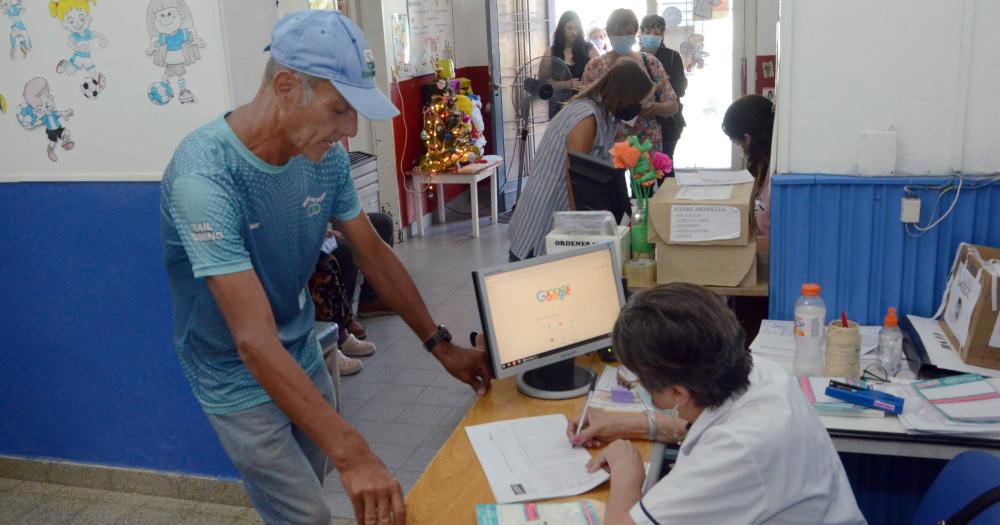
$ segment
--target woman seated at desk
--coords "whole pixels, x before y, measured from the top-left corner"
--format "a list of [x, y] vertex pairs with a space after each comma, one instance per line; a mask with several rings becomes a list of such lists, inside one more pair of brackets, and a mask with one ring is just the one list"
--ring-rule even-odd
[[[604, 467], [611, 474], [605, 522], [609, 524], [737, 524], [758, 523], [865, 524], [835, 448], [822, 423], [794, 382], [777, 363], [749, 354], [744, 348], [744, 334], [734, 315], [715, 293], [695, 285], [677, 283], [642, 291], [631, 298], [618, 317], [613, 330], [614, 351], [650, 393], [654, 406], [676, 415], [632, 414], [590, 411], [575, 444], [591, 447], [613, 442], [587, 465], [592, 470]], [[625, 438], [652, 438], [680, 443], [679, 455], [671, 472], [643, 495], [644, 471], [640, 455]], [[580, 416], [575, 417], [568, 430], [572, 440]]]
[[606, 157], [613, 144], [619, 121], [625, 122], [636, 119], [641, 110], [641, 104], [655, 87], [642, 66], [631, 60], [620, 60], [602, 78], [575, 97], [550, 121], [539, 145], [531, 169], [530, 181], [518, 202], [510, 222], [510, 261], [516, 261], [544, 254], [545, 236], [552, 229], [553, 212], [574, 209], [567, 168], [569, 152], [577, 152]]

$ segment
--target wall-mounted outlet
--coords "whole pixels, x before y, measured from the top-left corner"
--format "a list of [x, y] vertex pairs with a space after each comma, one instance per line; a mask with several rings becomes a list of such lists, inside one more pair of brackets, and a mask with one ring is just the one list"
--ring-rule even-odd
[[902, 223], [914, 224], [919, 222], [921, 200], [917, 197], [904, 197], [901, 202], [901, 212], [900, 219]]

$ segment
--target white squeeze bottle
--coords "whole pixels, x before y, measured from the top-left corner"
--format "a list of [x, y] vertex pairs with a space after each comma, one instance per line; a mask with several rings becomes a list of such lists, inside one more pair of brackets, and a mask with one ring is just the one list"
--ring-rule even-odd
[[890, 377], [894, 376], [899, 370], [901, 366], [903, 357], [902, 344], [902, 334], [898, 326], [898, 321], [895, 307], [890, 307], [885, 317], [883, 326], [879, 333], [879, 339], [878, 356], [880, 365], [886, 370]]
[[823, 350], [825, 338], [826, 314], [826, 306], [820, 295], [820, 285], [813, 283], [807, 283], [802, 285], [801, 291], [802, 295], [796, 302], [794, 311], [795, 325], [794, 329], [795, 351], [793, 365], [794, 376], [823, 376], [824, 362]]

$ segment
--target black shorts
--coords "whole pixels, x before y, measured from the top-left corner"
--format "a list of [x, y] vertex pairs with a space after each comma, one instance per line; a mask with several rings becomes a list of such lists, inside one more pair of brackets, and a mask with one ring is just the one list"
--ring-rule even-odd
[[61, 127], [56, 129], [47, 129], [46, 132], [48, 138], [50, 142], [55, 142], [61, 138], [64, 132], [64, 128]]

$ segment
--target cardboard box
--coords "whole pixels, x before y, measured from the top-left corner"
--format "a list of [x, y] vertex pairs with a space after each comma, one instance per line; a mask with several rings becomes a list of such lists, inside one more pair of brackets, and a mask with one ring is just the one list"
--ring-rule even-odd
[[605, 242], [612, 242], [615, 254], [619, 262], [619, 274], [623, 276], [625, 262], [631, 257], [631, 239], [629, 233], [630, 229], [625, 226], [616, 226], [616, 236], [600, 235], [574, 235], [551, 232], [546, 235], [546, 253], [551, 254], [563, 252], [577, 248]]
[[[751, 243], [754, 232], [752, 226], [753, 209], [752, 183], [727, 186], [679, 186], [674, 178], [666, 178], [648, 203], [649, 222], [648, 241], [662, 244], [734, 246], [744, 246]], [[706, 196], [712, 193], [726, 192], [726, 188], [730, 188], [727, 199], [680, 199], [685, 193]]]
[[660, 243], [656, 243], [657, 275], [657, 283], [662, 284], [673, 282], [687, 282], [707, 286], [725, 286], [734, 287], [754, 286], [758, 283], [756, 237], [751, 235], [749, 244], [739, 246], [672, 245]]
[[964, 362], [971, 365], [1000, 369], [1000, 288], [1000, 249], [962, 243], [958, 249], [944, 299], [944, 311], [939, 321], [952, 346], [957, 349]]

